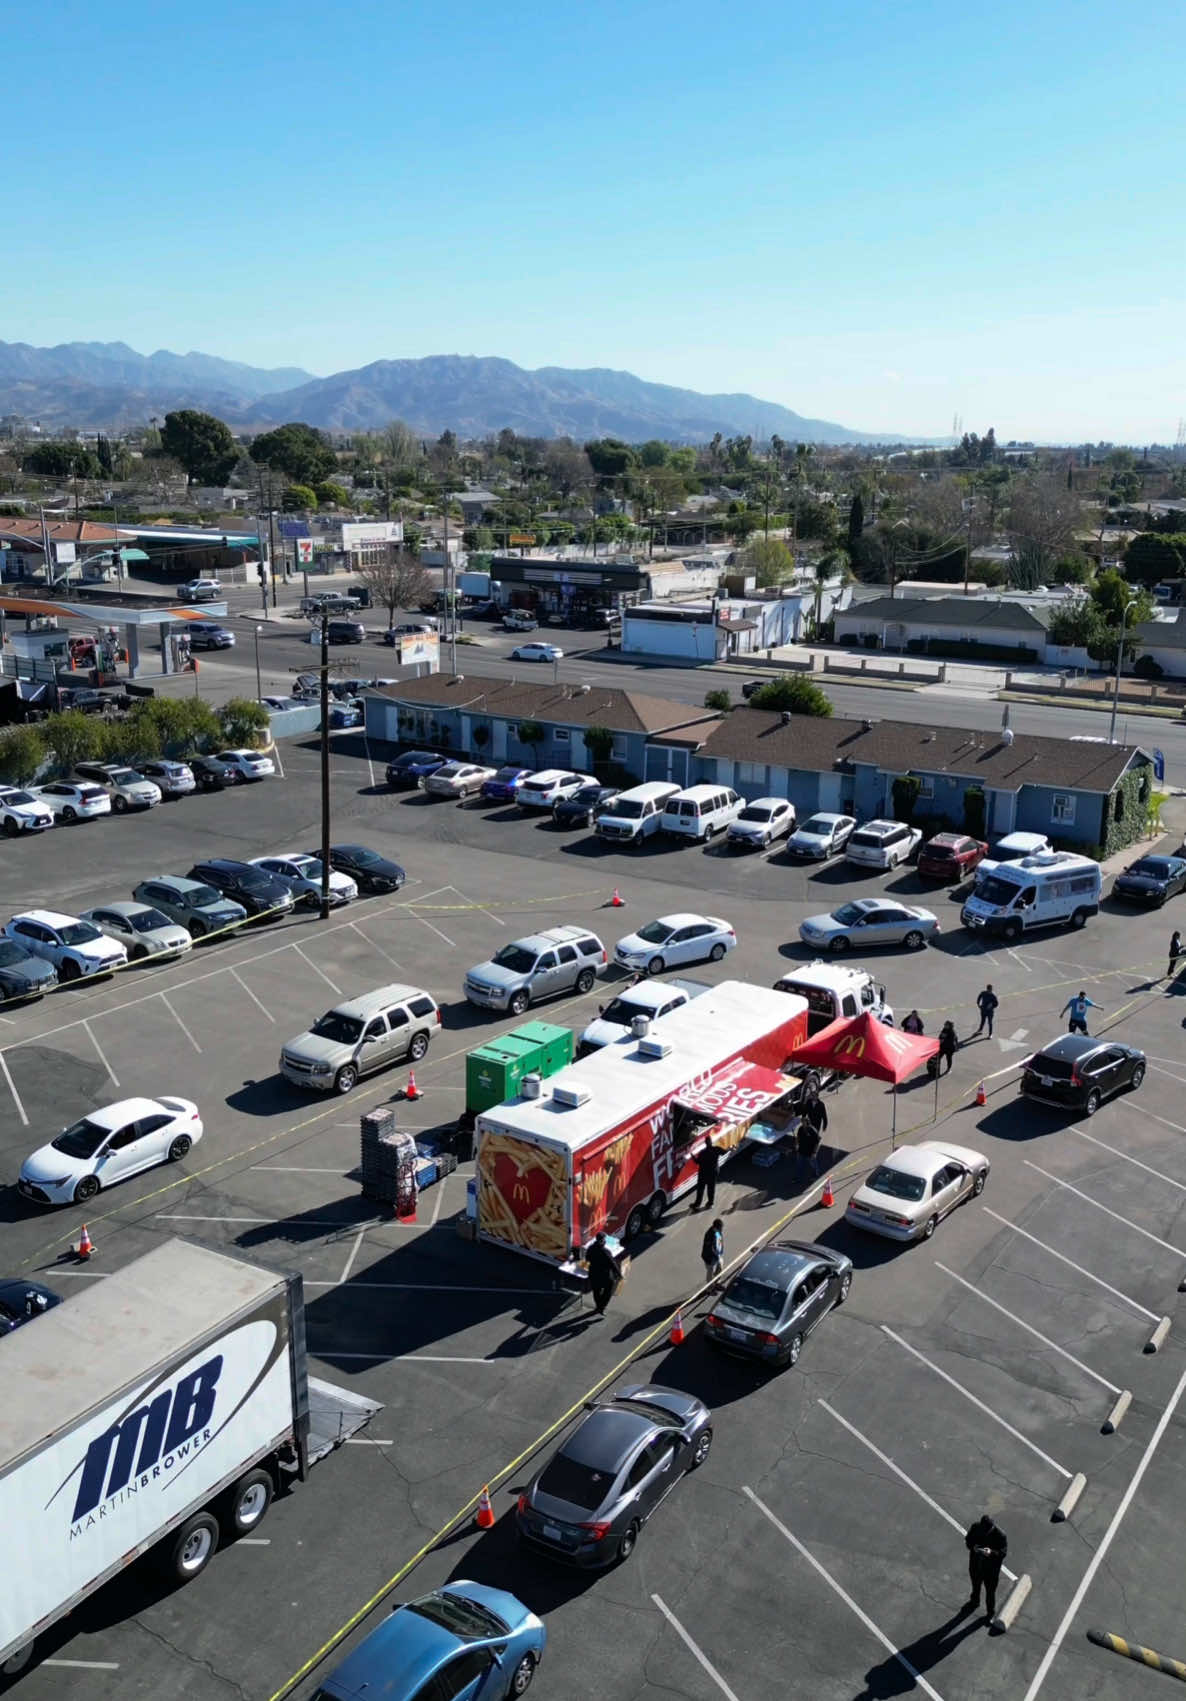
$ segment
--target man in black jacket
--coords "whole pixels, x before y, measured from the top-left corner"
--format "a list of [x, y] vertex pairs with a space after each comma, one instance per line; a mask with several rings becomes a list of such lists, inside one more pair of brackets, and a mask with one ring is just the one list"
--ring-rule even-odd
[[715, 1200], [715, 1190], [720, 1158], [719, 1150], [714, 1146], [712, 1139], [708, 1138], [696, 1156], [697, 1178], [696, 1194], [693, 1209], [699, 1210], [706, 1195], [709, 1208], [713, 1207]]
[[828, 1126], [828, 1110], [817, 1090], [810, 1093], [803, 1104], [802, 1117], [799, 1133], [799, 1150], [801, 1158], [812, 1174], [819, 1174], [820, 1152], [824, 1135]]
[[995, 1615], [997, 1585], [1008, 1546], [1005, 1534], [988, 1515], [984, 1514], [970, 1526], [964, 1539], [969, 1555], [969, 1572], [972, 1590], [967, 1608], [975, 1610], [978, 1606], [982, 1586], [985, 1594], [986, 1616], [991, 1620]]
[[598, 1233], [588, 1251], [586, 1259], [590, 1288], [598, 1316], [604, 1316], [608, 1304], [621, 1277], [621, 1271], [613, 1254], [607, 1245], [604, 1233]]

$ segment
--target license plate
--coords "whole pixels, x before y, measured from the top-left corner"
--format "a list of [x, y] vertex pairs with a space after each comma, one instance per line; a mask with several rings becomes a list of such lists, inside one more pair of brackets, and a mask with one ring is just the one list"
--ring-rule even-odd
[[545, 1523], [542, 1527], [542, 1534], [547, 1538], [554, 1541], [561, 1542], [563, 1538], [562, 1532], [556, 1525]]
[[1039, 1077], [1039, 1084], [1045, 1088], [1048, 1088], [1052, 1086], [1053, 1082], [1052, 1078], [1046, 1077]]
[[747, 1331], [731, 1327], [726, 1329], [726, 1333], [729, 1339], [739, 1342], [746, 1342], [749, 1337]]

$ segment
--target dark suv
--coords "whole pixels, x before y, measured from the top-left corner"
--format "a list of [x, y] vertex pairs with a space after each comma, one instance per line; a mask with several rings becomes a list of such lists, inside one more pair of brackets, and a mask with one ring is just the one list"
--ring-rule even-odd
[[328, 621], [327, 633], [328, 643], [363, 643], [366, 637], [366, 629], [361, 622], [349, 619], [332, 619]]
[[1146, 1057], [1139, 1049], [1120, 1042], [1076, 1034], [1065, 1034], [1024, 1061], [1019, 1086], [1021, 1095], [1091, 1117], [1105, 1099], [1121, 1091], [1140, 1087], [1146, 1072]]
[[243, 905], [249, 916], [284, 913], [293, 909], [293, 893], [287, 882], [248, 863], [231, 859], [216, 858], [193, 865], [188, 874], [188, 878], [214, 887], [217, 891]]

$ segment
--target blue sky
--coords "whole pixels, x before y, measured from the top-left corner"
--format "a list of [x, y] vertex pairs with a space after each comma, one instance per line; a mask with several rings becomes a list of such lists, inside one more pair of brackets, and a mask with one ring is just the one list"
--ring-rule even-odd
[[959, 412], [967, 428], [1020, 437], [1173, 441], [1186, 407], [1186, 239], [1181, 209], [1186, 12], [1170, 6], [1139, 16], [1089, 0], [965, 7], [925, 3], [721, 4], [604, 0], [601, 5], [357, 3], [113, 7], [51, 1], [6, 19], [3, 206], [7, 249], [0, 336], [11, 341], [118, 340], [328, 373], [374, 360], [450, 352], [503, 355], [524, 365], [609, 366], [703, 390], [744, 390], [853, 427], [943, 435]]

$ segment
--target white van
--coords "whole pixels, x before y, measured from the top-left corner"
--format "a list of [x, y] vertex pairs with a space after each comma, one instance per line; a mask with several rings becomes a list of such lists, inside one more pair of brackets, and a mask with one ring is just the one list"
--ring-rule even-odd
[[662, 829], [666, 833], [688, 837], [705, 842], [718, 833], [725, 831], [737, 818], [744, 806], [744, 801], [734, 790], [709, 784], [699, 784], [678, 792], [667, 800], [663, 808]]
[[610, 841], [638, 844], [658, 831], [662, 822], [662, 813], [666, 802], [681, 790], [676, 784], [665, 782], [651, 782], [636, 786], [620, 794], [596, 822], [596, 835]]
[[973, 893], [964, 904], [960, 917], [967, 928], [997, 934], [1007, 942], [1018, 940], [1023, 932], [1038, 926], [1064, 924], [1080, 929], [1098, 911], [1102, 884], [1101, 866], [1094, 860], [1074, 853], [1049, 851], [1010, 862], [1000, 862], [986, 874], [978, 869]]

